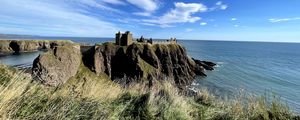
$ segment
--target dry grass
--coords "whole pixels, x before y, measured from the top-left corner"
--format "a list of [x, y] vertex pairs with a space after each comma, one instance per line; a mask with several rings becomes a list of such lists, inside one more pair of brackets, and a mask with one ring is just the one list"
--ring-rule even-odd
[[203, 120], [222, 120], [226, 119], [239, 120], [281, 120], [296, 119], [290, 109], [277, 98], [268, 101], [265, 97], [257, 97], [250, 95], [241, 94], [235, 100], [221, 100], [214, 96], [205, 89], [200, 90], [197, 95], [193, 97], [189, 97], [182, 95], [180, 91], [169, 82], [160, 82], [156, 81], [154, 86], [149, 88], [147, 83], [133, 83], [128, 86], [122, 86], [111, 81], [105, 75], [97, 76], [82, 65], [77, 75], [71, 79], [65, 84], [56, 88], [44, 86], [32, 81], [30, 75], [26, 74], [21, 71], [13, 70], [4, 66], [0, 66], [0, 81], [7, 81], [0, 85], [0, 118], [5, 119], [172, 119], [184, 119], [188, 120], [192, 119]]

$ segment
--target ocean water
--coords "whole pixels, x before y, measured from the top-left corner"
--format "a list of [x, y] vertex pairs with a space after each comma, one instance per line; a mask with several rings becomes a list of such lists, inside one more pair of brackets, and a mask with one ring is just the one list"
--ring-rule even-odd
[[[218, 63], [218, 65], [214, 71], [207, 71], [208, 77], [197, 77], [192, 86], [195, 88], [206, 88], [220, 97], [231, 96], [242, 90], [247, 93], [251, 93], [259, 95], [262, 95], [270, 93], [274, 94], [279, 97], [298, 113], [300, 113], [300, 44], [292, 43], [275, 43], [253, 42], [239, 42], [217, 41], [202, 41], [182, 40], [178, 42], [183, 45], [187, 49], [189, 56], [202, 60], [212, 61]], [[36, 52], [18, 55], [13, 55], [0, 57], [0, 62], [10, 65], [29, 64], [40, 53]], [[114, 40], [111, 38], [59, 38], [43, 38], [46, 39], [69, 39], [78, 42], [88, 44], [100, 43]]]
[[257, 95], [274, 94], [290, 105], [296, 112], [300, 113], [300, 44], [292, 43], [274, 43], [252, 42], [233, 42], [211, 41], [184, 41], [180, 42], [187, 48], [189, 55], [198, 59], [211, 61], [219, 63], [215, 71], [207, 72], [208, 77], [202, 78], [198, 77], [194, 83], [193, 86], [197, 88], [205, 87], [219, 96], [230, 96], [242, 90], [248, 93], [252, 93]]
[[33, 60], [40, 54], [44, 52], [42, 51], [37, 51], [35, 52], [26, 52], [18, 54], [12, 54], [4, 56], [0, 56], [0, 63], [3, 64], [15, 67], [23, 68], [26, 67], [31, 67], [33, 63]]

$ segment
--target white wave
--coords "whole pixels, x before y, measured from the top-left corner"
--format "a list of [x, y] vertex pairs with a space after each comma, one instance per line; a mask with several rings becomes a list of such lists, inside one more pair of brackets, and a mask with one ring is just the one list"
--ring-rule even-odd
[[201, 84], [195, 82], [194, 82], [193, 81], [192, 86], [197, 86]]
[[217, 68], [222, 67], [224, 63], [225, 62], [217, 62], [216, 66], [213, 67]]

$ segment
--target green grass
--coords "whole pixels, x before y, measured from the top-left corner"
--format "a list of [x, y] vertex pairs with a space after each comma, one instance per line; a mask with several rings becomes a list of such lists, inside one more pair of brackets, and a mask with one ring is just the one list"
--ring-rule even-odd
[[143, 76], [146, 80], [148, 76], [150, 74], [155, 74], [156, 70], [156, 68], [155, 68], [141, 58], [139, 56], [138, 59], [138, 63], [141, 67], [142, 71], [144, 72], [144, 76]]
[[[113, 119], [150, 119], [183, 120], [261, 120], [295, 120], [300, 119], [291, 110], [287, 105], [283, 104], [280, 98], [274, 97], [270, 100], [266, 100], [270, 97], [257, 97], [243, 94], [238, 96], [232, 100], [221, 100], [214, 96], [205, 89], [201, 90], [195, 97], [188, 97], [181, 94], [179, 90], [170, 83], [156, 81], [154, 86], [150, 88], [143, 83], [134, 83], [129, 86], [125, 87], [110, 81], [106, 75], [102, 75], [98, 76], [82, 65], [77, 75], [72, 78], [62, 86], [56, 87], [47, 87], [31, 80], [30, 75], [7, 67], [2, 65], [0, 68], [0, 79], [7, 82], [4, 84], [0, 84], [0, 118], [3, 119]], [[4, 78], [3, 75], [11, 75], [11, 77]]]
[[2, 64], [0, 67], [0, 75], [1, 73], [0, 78], [0, 85], [5, 86], [10, 80], [12, 76], [12, 74], [10, 74], [14, 72], [11, 72], [4, 66]]

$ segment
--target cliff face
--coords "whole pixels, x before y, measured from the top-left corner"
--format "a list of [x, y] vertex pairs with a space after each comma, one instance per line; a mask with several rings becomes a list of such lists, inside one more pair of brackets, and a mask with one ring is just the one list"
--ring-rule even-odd
[[57, 86], [66, 82], [70, 77], [75, 76], [77, 72], [81, 62], [81, 59], [80, 46], [75, 44], [73, 45], [57, 46], [51, 50], [37, 57], [33, 62], [32, 75], [34, 79], [39, 81], [43, 83], [44, 84], [52, 86]]
[[99, 75], [103, 73], [107, 74], [112, 80], [119, 80], [123, 78], [126, 80], [149, 80], [150, 84], [156, 80], [162, 80], [173, 79], [176, 84], [180, 86], [187, 85], [191, 84], [196, 75], [205, 76], [204, 70], [213, 70], [214, 63], [197, 60], [195, 60], [187, 56], [186, 50], [181, 45], [177, 44], [142, 44], [138, 43], [128, 46], [124, 47], [118, 46], [111, 44], [107, 44], [95, 46], [83, 53], [83, 61], [86, 66]]
[[89, 47], [81, 46], [73, 44], [73, 45], [56, 46], [51, 50], [41, 55], [34, 60], [32, 71], [34, 79], [38, 80], [47, 85], [54, 86], [65, 83], [68, 79], [76, 74], [82, 60], [83, 64], [98, 75], [106, 74], [112, 80], [125, 83], [129, 83], [138, 80], [137, 82], [142, 81], [149, 83], [149, 85], [155, 84], [156, 81], [172, 80], [177, 86], [185, 86], [191, 84], [196, 75], [205, 76], [205, 70], [213, 70], [214, 63], [192, 59], [188, 56], [184, 47], [178, 44], [159, 44], [137, 43], [127, 46], [119, 46], [112, 43], [105, 43], [105, 44]]
[[4, 53], [11, 52], [26, 52], [35, 51], [43, 49], [48, 49], [56, 47], [54, 46], [59, 46], [70, 45], [73, 43], [70, 41], [55, 41], [37, 40], [4, 40], [0, 40], [0, 52]]
[[9, 47], [10, 41], [2, 40], [4, 41], [0, 40], [0, 52], [4, 52], [11, 51], [13, 50]]

